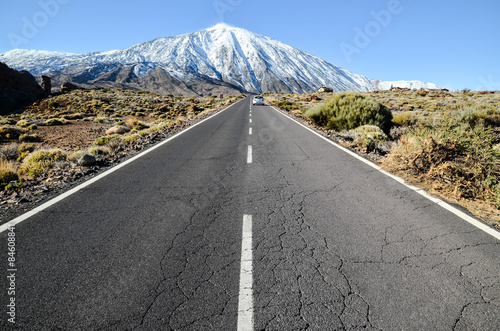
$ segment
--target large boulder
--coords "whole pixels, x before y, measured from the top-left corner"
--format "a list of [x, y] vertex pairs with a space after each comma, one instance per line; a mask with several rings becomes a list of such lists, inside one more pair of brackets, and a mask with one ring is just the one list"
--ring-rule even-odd
[[93, 156], [89, 154], [85, 154], [77, 161], [78, 165], [85, 167], [89, 167], [95, 165], [96, 163], [96, 158]]
[[69, 92], [75, 90], [82, 89], [79, 86], [70, 82], [64, 82], [61, 86], [61, 92]]
[[52, 89], [51, 78], [47, 76], [43, 75], [41, 77], [42, 83], [41, 81], [41, 86], [47, 94], [50, 94]]
[[27, 106], [40, 99], [47, 97], [48, 95], [37, 82], [35, 78], [28, 71], [17, 71], [0, 62], [0, 115], [4, 115], [9, 113], [23, 110]]

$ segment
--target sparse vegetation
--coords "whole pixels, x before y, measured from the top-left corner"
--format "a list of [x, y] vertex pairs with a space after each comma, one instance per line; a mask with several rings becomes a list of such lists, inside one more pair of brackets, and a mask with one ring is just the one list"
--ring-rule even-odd
[[0, 116], [0, 179], [2, 187], [17, 188], [11, 182], [27, 177], [36, 178], [43, 177], [61, 169], [69, 169], [76, 166], [81, 157], [86, 154], [90, 154], [101, 160], [108, 158], [119, 157], [129, 144], [133, 144], [140, 138], [160, 130], [172, 128], [176, 125], [183, 125], [186, 120], [194, 118], [205, 111], [219, 108], [237, 100], [244, 96], [227, 96], [222, 99], [210, 97], [203, 98], [163, 96], [146, 91], [137, 91], [118, 89], [100, 89], [96, 90], [79, 90], [71, 91], [36, 102], [27, 108], [24, 113]]
[[[486, 116], [477, 117], [475, 112], [465, 109], [454, 114], [442, 114], [438, 117], [431, 120], [423, 120], [415, 124], [398, 142], [384, 163], [389, 168], [411, 172], [415, 175], [436, 181], [439, 190], [445, 190], [457, 199], [463, 198], [470, 199], [485, 199], [493, 201], [500, 207], [500, 187], [498, 183], [500, 179], [500, 152], [496, 147], [500, 141], [498, 136], [492, 127], [484, 124], [495, 120]], [[496, 118], [496, 113], [490, 115]]]
[[114, 135], [103, 136], [99, 138], [94, 141], [93, 146], [103, 146], [108, 145], [111, 141], [116, 140], [121, 140], [120, 136], [117, 134], [112, 134]]
[[388, 132], [391, 126], [392, 114], [386, 107], [371, 97], [364, 94], [348, 92], [341, 92], [333, 95], [323, 103], [308, 110], [305, 114], [311, 120], [318, 125], [339, 131], [344, 130], [351, 130], [363, 125], [374, 125], [380, 127], [383, 131]]
[[3, 160], [5, 159], [0, 159], [0, 186], [1, 188], [5, 188], [9, 183], [13, 181], [17, 181], [19, 178], [17, 174], [17, 168], [15, 163], [11, 161]]
[[0, 140], [17, 139], [18, 139], [20, 135], [24, 133], [23, 129], [8, 125], [0, 127]]
[[372, 125], [364, 125], [349, 131], [349, 135], [351, 135], [353, 139], [353, 144], [364, 148], [367, 152], [371, 152], [387, 141], [387, 136], [378, 126]]
[[[342, 144], [373, 156], [384, 168], [401, 176], [410, 181], [446, 198], [463, 205], [484, 219], [489, 220], [500, 226], [500, 203], [500, 92], [466, 90], [457, 92], [424, 90], [397, 90], [360, 93], [346, 93], [321, 95], [327, 102], [319, 103], [316, 94], [297, 95], [291, 94], [278, 96], [271, 94], [265, 95], [267, 101], [279, 106], [279, 101], [289, 100], [295, 103], [303, 112], [294, 114], [309, 120], [340, 140]], [[370, 120], [382, 130], [376, 132], [371, 125], [361, 127], [361, 116], [341, 116], [340, 120], [332, 120], [338, 113], [333, 110], [342, 103], [362, 109], [384, 109], [377, 106], [366, 107], [353, 106], [360, 103], [372, 105], [374, 100], [385, 108], [382, 114], [389, 110], [392, 116], [382, 116], [383, 120]], [[351, 114], [360, 113], [355, 109], [351, 108]], [[391, 131], [386, 129], [392, 125]]]
[[284, 100], [277, 103], [277, 106], [288, 111], [292, 111], [300, 109], [299, 108], [298, 104], [294, 102], [288, 100]]
[[38, 177], [42, 175], [46, 175], [50, 169], [54, 167], [57, 162], [66, 161], [67, 159], [67, 154], [63, 151], [59, 149], [53, 149], [51, 150], [39, 150], [32, 153], [27, 156], [23, 161], [19, 169], [19, 174], [23, 175], [25, 174], [31, 177]]
[[45, 125], [50, 126], [60, 125], [64, 125], [66, 123], [63, 119], [55, 118], [50, 118], [52, 119], [48, 119], [45, 123]]
[[40, 141], [40, 137], [38, 135], [34, 134], [30, 134], [26, 133], [19, 136], [19, 141], [26, 142], [35, 142]]

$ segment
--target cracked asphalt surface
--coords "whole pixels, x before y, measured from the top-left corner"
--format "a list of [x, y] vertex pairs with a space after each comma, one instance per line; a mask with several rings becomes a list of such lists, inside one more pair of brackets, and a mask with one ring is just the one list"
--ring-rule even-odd
[[[237, 325], [242, 216], [249, 213], [253, 219], [253, 293], [255, 330], [500, 330], [500, 242], [397, 182], [317, 137], [268, 106], [253, 106], [249, 124], [250, 99], [245, 99], [148, 154], [16, 226], [17, 271], [16, 284], [16, 328], [29, 330], [235, 330]], [[7, 234], [1, 233], [3, 255], [7, 261]], [[253, 146], [253, 163], [246, 164], [248, 144]], [[2, 327], [12, 326], [3, 312]], [[6, 291], [2, 290], [1, 303], [9, 302]], [[5, 274], [0, 281], [3, 290], [8, 287]]]

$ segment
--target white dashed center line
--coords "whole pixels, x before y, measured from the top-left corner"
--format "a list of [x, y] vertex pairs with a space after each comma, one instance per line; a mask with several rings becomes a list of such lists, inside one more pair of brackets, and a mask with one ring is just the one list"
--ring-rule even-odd
[[239, 293], [238, 316], [237, 331], [253, 331], [253, 286], [252, 263], [252, 215], [244, 215], [243, 218], [242, 243], [241, 254], [240, 281]]
[[250, 126], [249, 131], [249, 135], [252, 135], [252, 129]]
[[252, 123], [252, 119], [250, 119], [249, 122]]
[[249, 164], [251, 164], [253, 160], [252, 155], [252, 147], [250, 144], [248, 147], [247, 162]]

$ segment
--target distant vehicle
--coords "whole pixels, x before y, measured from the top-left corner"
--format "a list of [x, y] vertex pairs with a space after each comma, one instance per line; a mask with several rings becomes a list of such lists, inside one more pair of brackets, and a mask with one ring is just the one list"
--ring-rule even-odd
[[259, 95], [257, 95], [253, 97], [253, 105], [265, 105], [263, 96]]

